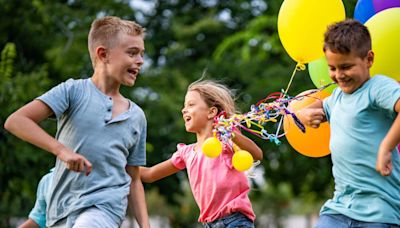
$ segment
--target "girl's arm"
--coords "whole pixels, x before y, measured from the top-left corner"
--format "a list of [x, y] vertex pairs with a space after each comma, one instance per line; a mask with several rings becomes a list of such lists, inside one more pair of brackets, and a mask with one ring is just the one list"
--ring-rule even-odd
[[140, 167], [140, 177], [142, 181], [143, 182], [147, 183], [151, 183], [158, 180], [176, 173], [181, 170], [173, 165], [171, 160], [167, 160], [163, 162], [162, 162], [151, 167]]
[[232, 141], [240, 148], [247, 151], [253, 156], [254, 160], [262, 160], [263, 158], [263, 153], [261, 149], [257, 146], [257, 144], [247, 137], [241, 134], [240, 132], [236, 131], [235, 130], [234, 135]]

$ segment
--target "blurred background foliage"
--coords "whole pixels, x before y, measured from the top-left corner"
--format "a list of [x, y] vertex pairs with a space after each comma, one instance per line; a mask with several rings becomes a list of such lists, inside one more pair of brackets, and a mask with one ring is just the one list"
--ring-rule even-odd
[[[237, 92], [237, 103], [242, 112], [248, 112], [251, 105], [264, 98], [270, 93], [285, 89], [296, 64], [287, 54], [280, 42], [277, 30], [277, 17], [282, 0], [243, 0], [229, 1], [207, 0], [167, 0], [163, 1], [125, 0], [65, 0], [61, 1], [33, 0], [0, 0], [0, 48], [1, 52], [0, 69], [0, 185], [0, 227], [10, 227], [10, 218], [27, 216], [34, 203], [37, 182], [54, 164], [55, 158], [49, 154], [16, 138], [4, 130], [3, 125], [8, 115], [55, 85], [69, 78], [87, 78], [93, 74], [87, 48], [87, 36], [91, 23], [95, 18], [107, 15], [113, 15], [139, 22], [147, 29], [145, 64], [141, 74], [133, 88], [123, 88], [123, 94], [139, 104], [145, 111], [148, 121], [147, 161], [150, 166], [169, 158], [175, 150], [178, 142], [190, 143], [195, 141], [195, 136], [185, 132], [181, 113], [186, 87], [205, 73], [208, 78], [221, 80]], [[280, 146], [249, 135], [263, 149], [264, 158], [258, 168], [261, 181], [252, 180], [252, 190], [250, 194], [256, 213], [260, 218], [263, 214], [270, 216], [276, 227], [282, 227], [282, 219], [292, 213], [309, 215], [318, 213], [319, 207], [332, 193], [331, 161], [329, 156], [317, 159], [303, 156], [293, 150], [284, 137]], [[182, 172], [150, 185], [145, 185], [150, 214], [168, 217], [173, 227], [190, 227], [197, 223], [198, 210], [188, 186], [186, 173]], [[288, 93], [293, 96], [308, 89], [314, 88], [307, 71], [299, 71], [296, 75]], [[356, 0], [345, 0], [346, 17], [352, 17]], [[56, 126], [54, 119], [43, 122], [43, 127], [51, 133], [55, 134]], [[273, 125], [267, 130], [276, 130]]]

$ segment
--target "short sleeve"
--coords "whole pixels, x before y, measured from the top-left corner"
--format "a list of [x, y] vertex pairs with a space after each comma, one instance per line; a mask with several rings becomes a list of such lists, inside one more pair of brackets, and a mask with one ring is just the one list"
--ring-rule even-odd
[[334, 101], [337, 99], [338, 95], [340, 92], [341, 91], [340, 88], [335, 88], [331, 95], [327, 97], [323, 100], [323, 109], [326, 116], [326, 118], [328, 122], [330, 121], [330, 117], [331, 111], [333, 107]]
[[130, 155], [129, 155], [127, 160], [127, 164], [131, 166], [142, 166], [146, 165], [146, 148], [147, 128], [147, 122], [145, 117], [143, 113], [142, 117], [144, 118], [138, 122], [141, 122], [141, 126], [139, 132], [137, 132], [138, 136], [138, 140], [137, 144], [133, 146], [130, 150]]
[[65, 82], [59, 84], [37, 98], [36, 99], [40, 100], [49, 106], [52, 110], [57, 118], [58, 118], [69, 108], [72, 88], [74, 85], [74, 79], [70, 79]]
[[177, 147], [177, 151], [172, 155], [171, 160], [172, 164], [177, 168], [181, 170], [186, 168], [185, 153], [186, 150], [185, 149], [187, 146], [184, 144], [178, 144]]
[[371, 99], [373, 104], [378, 108], [380, 108], [388, 111], [390, 115], [394, 115], [395, 113], [394, 108], [396, 103], [400, 97], [400, 84], [396, 81], [390, 78], [380, 75], [378, 75], [373, 78], [376, 81], [371, 88], [370, 93], [371, 94], [370, 99]]

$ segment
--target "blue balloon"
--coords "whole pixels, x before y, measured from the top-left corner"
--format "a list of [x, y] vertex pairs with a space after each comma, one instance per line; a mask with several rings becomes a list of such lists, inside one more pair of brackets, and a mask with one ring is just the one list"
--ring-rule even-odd
[[364, 24], [366, 21], [376, 13], [374, 8], [373, 1], [371, 0], [358, 0], [354, 12], [354, 18]]
[[354, 11], [354, 18], [364, 24], [370, 18], [374, 15], [386, 9], [397, 7], [400, 7], [400, 0], [358, 0]]

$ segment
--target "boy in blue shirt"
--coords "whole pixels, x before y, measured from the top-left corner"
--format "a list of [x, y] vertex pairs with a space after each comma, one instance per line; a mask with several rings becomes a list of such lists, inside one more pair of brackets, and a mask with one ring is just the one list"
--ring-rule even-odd
[[54, 168], [49, 171], [51, 172], [44, 175], [39, 182], [37, 189], [36, 197], [36, 201], [34, 207], [29, 214], [28, 218], [29, 219], [19, 226], [19, 228], [45, 228], [46, 226], [46, 210], [49, 192], [49, 188], [50, 188], [52, 182], [53, 172]]
[[330, 147], [333, 166], [332, 170], [335, 182], [335, 189], [333, 197], [324, 204], [320, 212], [320, 217], [317, 223], [316, 228], [359, 227], [399, 227], [400, 223], [400, 159], [396, 147], [400, 140], [400, 85], [394, 80], [382, 75], [377, 75], [371, 78], [369, 70], [373, 63], [374, 55], [371, 49], [371, 39], [368, 29], [358, 21], [349, 19], [329, 26], [324, 38], [324, 50], [332, 80], [339, 86], [333, 92], [331, 96], [322, 101], [317, 101], [298, 113], [301, 121], [306, 125], [317, 128], [321, 122], [329, 121], [331, 130]]
[[[88, 38], [88, 48], [94, 69], [94, 73], [91, 78], [76, 80], [70, 79], [60, 84], [10, 115], [5, 124], [6, 129], [20, 138], [56, 155], [57, 159], [47, 207], [46, 227], [119, 227], [125, 217], [128, 201], [140, 226], [149, 227], [148, 215], [144, 195], [144, 191], [139, 172], [139, 166], [145, 165], [146, 121], [144, 113], [140, 107], [120, 94], [120, 85], [133, 86], [143, 63], [144, 47], [144, 30], [138, 23], [110, 16], [94, 20]], [[56, 138], [52, 137], [39, 126], [40, 121], [55, 115], [58, 123]]]

